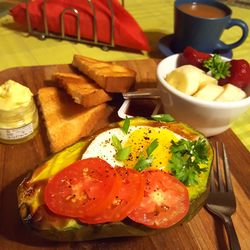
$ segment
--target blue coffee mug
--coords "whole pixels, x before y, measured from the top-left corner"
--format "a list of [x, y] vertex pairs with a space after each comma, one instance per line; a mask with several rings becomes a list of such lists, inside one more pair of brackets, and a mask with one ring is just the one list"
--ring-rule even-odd
[[[182, 52], [186, 46], [190, 46], [198, 50], [203, 52], [212, 53], [216, 51], [228, 51], [239, 46], [244, 42], [248, 35], [248, 28], [247, 24], [243, 21], [239, 19], [235, 19], [231, 18], [232, 10], [226, 5], [222, 3], [216, 1], [210, 0], [176, 0], [174, 10], [175, 10], [174, 31], [174, 36], [173, 40], [171, 44], [171, 49], [176, 53]], [[194, 16], [183, 11], [178, 8], [181, 4], [189, 3], [204, 4], [218, 8], [226, 14], [222, 17], [211, 18]], [[230, 44], [224, 44], [220, 39], [222, 34], [225, 29], [229, 29], [234, 26], [239, 26], [242, 30], [242, 34], [238, 41]]]

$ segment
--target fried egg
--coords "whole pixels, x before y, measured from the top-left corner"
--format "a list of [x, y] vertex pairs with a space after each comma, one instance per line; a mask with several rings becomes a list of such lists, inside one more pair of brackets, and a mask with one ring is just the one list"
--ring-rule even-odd
[[[151, 167], [153, 169], [162, 169], [166, 167], [171, 156], [169, 149], [172, 140], [176, 142], [183, 137], [164, 127], [140, 126], [130, 126], [128, 132], [125, 134], [121, 128], [113, 128], [103, 132], [98, 135], [90, 144], [82, 156], [82, 159], [93, 157], [98, 157], [108, 162], [112, 167], [119, 166], [130, 168], [133, 168], [136, 164], [138, 160], [139, 156], [147, 157], [147, 149], [152, 142], [157, 138], [158, 145], [152, 153], [153, 161]], [[128, 158], [123, 161], [119, 161], [115, 159], [116, 153], [116, 149], [112, 143], [112, 137], [113, 135], [117, 137], [121, 143], [122, 147], [130, 147], [131, 151]]]

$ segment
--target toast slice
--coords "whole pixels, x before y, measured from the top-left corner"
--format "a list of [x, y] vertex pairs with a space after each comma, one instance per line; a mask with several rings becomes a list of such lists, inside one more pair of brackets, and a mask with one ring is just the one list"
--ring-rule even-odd
[[71, 73], [60, 73], [58, 72], [53, 74], [53, 79], [57, 82], [59, 86], [65, 89], [69, 95], [73, 98], [75, 102], [82, 105], [86, 108], [92, 107], [111, 100], [112, 98], [111, 96], [102, 89], [90, 79], [87, 77]]
[[78, 104], [76, 104], [68, 94], [62, 90], [54, 87], [45, 87], [38, 90], [38, 99], [45, 123], [46, 128], [47, 130], [48, 138], [50, 142], [50, 147], [52, 152], [57, 152], [74, 143], [78, 141], [80, 138], [85, 137], [90, 135], [98, 129], [107, 125], [109, 116], [110, 116], [113, 110], [108, 104], [104, 103], [91, 108], [85, 108]]
[[123, 93], [128, 91], [132, 87], [135, 82], [136, 72], [128, 68], [110, 63], [97, 60], [79, 55], [74, 55], [72, 65], [77, 68], [84, 74], [92, 79], [102, 88], [108, 92], [115, 93]]

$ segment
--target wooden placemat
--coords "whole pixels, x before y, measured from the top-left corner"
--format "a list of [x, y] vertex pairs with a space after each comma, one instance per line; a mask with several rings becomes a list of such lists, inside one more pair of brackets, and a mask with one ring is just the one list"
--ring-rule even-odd
[[[8, 145], [0, 144], [0, 249], [13, 250], [69, 250], [73, 249], [98, 250], [145, 250], [202, 249], [211, 250], [228, 249], [228, 245], [225, 237], [225, 230], [220, 220], [210, 214], [203, 208], [200, 211], [191, 221], [182, 225], [152, 236], [145, 237], [125, 238], [110, 239], [87, 242], [82, 242], [58, 243], [45, 240], [35, 235], [20, 223], [18, 214], [17, 203], [16, 190], [26, 172], [32, 170], [49, 156], [48, 146], [44, 135], [40, 132], [31, 140], [25, 143], [16, 145]], [[225, 143], [227, 150], [232, 173], [232, 178], [237, 200], [237, 211], [232, 217], [238, 235], [242, 250], [250, 249], [249, 233], [250, 229], [250, 206], [249, 202], [250, 192], [250, 154], [230, 128], [229, 130], [217, 136], [210, 138], [211, 142], [222, 141]], [[21, 67], [9, 69], [0, 72], [0, 81], [4, 81], [11, 78], [30, 87], [33, 93], [37, 93], [38, 89], [45, 85], [44, 80], [49, 80], [54, 71], [71, 72], [70, 65], [52, 65], [50, 66]], [[137, 71], [137, 84], [141, 86], [152, 86], [155, 82], [155, 72], [156, 62], [151, 59], [143, 60], [118, 62], [129, 67]]]

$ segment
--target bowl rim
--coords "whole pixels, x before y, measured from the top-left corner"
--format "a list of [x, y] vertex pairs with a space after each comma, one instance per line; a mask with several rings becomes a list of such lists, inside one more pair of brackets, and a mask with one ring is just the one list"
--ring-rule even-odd
[[[226, 102], [209, 101], [200, 99], [197, 98], [184, 93], [178, 90], [172, 86], [164, 79], [168, 71], [168, 70], [164, 69], [168, 67], [165, 66], [170, 62], [168, 61], [172, 60], [174, 64], [177, 60], [182, 54], [183, 53], [178, 53], [180, 54], [175, 54], [167, 57], [160, 61], [160, 62], [157, 66], [156, 75], [157, 73], [158, 82], [166, 89], [173, 94], [193, 104], [196, 104], [204, 107], [211, 108], [220, 108], [225, 109], [245, 107], [250, 107], [250, 96], [238, 101]], [[222, 58], [223, 60], [227, 61], [231, 60], [229, 58], [223, 57]]]

